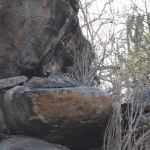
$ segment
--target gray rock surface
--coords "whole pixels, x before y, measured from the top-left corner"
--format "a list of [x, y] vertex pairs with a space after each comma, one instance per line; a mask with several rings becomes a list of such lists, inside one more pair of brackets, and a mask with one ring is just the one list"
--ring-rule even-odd
[[56, 77], [42, 78], [38, 77], [34, 77], [28, 81], [24, 83], [25, 86], [35, 88], [60, 88], [71, 87], [75, 87], [80, 86], [82, 85], [78, 82], [67, 77], [59, 78], [61, 77], [54, 76]]
[[29, 79], [25, 76], [19, 76], [15, 77], [2, 79], [0, 79], [0, 90], [6, 88], [14, 86], [24, 82], [28, 80]]
[[2, 103], [1, 94], [0, 95], [0, 132], [3, 133], [8, 133], [6, 134], [10, 133], [8, 128], [7, 127], [5, 120], [5, 118], [2, 107]]
[[[5, 117], [5, 122], [10, 134], [23, 134], [45, 140], [51, 143], [57, 143], [66, 146], [71, 149], [86, 150], [90, 147], [96, 145], [102, 144], [103, 136], [107, 123], [111, 110], [111, 103], [107, 94], [103, 91], [98, 88], [90, 87], [83, 87], [55, 88], [33, 88], [22, 86], [17, 86], [5, 92], [2, 96], [1, 102], [3, 113]], [[0, 133], [2, 130], [0, 127]]]
[[7, 136], [5, 140], [4, 138], [0, 143], [0, 150], [69, 150], [69, 149], [63, 146], [56, 144], [52, 144], [45, 141], [39, 139], [33, 138], [27, 136], [19, 135], [10, 135], [12, 136]]

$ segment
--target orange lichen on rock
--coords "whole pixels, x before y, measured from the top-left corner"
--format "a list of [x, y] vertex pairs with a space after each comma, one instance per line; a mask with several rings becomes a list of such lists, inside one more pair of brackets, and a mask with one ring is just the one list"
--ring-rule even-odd
[[71, 119], [80, 120], [85, 120], [90, 117], [88, 116], [90, 115], [94, 117], [99, 117], [100, 114], [99, 113], [103, 112], [106, 108], [110, 106], [110, 102], [108, 98], [109, 97], [103, 96], [96, 98], [88, 98], [83, 95], [81, 95], [74, 93], [67, 93], [65, 90], [64, 92], [60, 94], [53, 92], [43, 92], [39, 93], [37, 97], [34, 98], [33, 102], [34, 106], [34, 110], [43, 116], [48, 122], [53, 120], [57, 121], [59, 118], [63, 118], [67, 117], [67, 121], [68, 119], [73, 120]]

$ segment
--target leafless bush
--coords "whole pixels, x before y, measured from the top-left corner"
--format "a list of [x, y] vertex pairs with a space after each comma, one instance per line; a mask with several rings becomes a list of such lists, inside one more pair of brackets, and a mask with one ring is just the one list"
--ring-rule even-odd
[[[83, 3], [79, 0], [80, 8], [80, 16], [80, 20], [82, 23], [81, 27], [83, 30], [84, 35], [86, 35], [86, 40], [81, 37], [77, 37], [78, 41], [75, 43], [71, 43], [71, 48], [73, 51], [73, 57], [74, 66], [68, 68], [67, 71], [70, 72], [74, 72], [75, 74], [79, 79], [82, 84], [82, 85], [91, 86], [99, 86], [100, 84], [104, 86], [103, 81], [106, 81], [112, 73], [113, 75], [114, 70], [118, 69], [119, 67], [113, 62], [111, 60], [113, 56], [111, 56], [112, 54], [113, 46], [114, 30], [113, 19], [113, 15], [111, 15], [111, 18], [105, 18], [105, 12], [106, 6], [110, 4], [112, 2], [111, 0], [107, 2], [104, 4], [102, 12], [99, 14], [94, 14], [96, 18], [91, 18], [89, 13], [88, 10], [91, 5], [96, 0], [92, 1], [88, 0]], [[100, 34], [99, 34], [102, 30], [104, 32]], [[111, 72], [109, 72], [106, 70], [111, 70]], [[96, 28], [94, 27], [97, 26]]]
[[150, 91], [145, 90], [147, 91], [139, 92], [143, 87], [142, 82], [136, 90], [135, 88], [135, 91], [129, 95], [123, 96], [126, 97], [124, 104], [123, 105], [121, 101], [121, 97], [117, 92], [115, 96], [113, 93], [113, 112], [111, 115], [107, 128], [105, 132], [103, 150], [149, 150], [150, 148], [150, 121], [149, 117], [150, 113], [149, 114], [150, 98]]
[[113, 104], [113, 113], [112, 113], [105, 133], [103, 150], [150, 150], [150, 121], [149, 117], [150, 115], [148, 107], [150, 104], [150, 96], [145, 96], [149, 94], [142, 91], [147, 91], [150, 85], [150, 77], [149, 58], [150, 54], [149, 50], [150, 44], [150, 24], [149, 9], [150, 3], [148, 0], [144, 0], [138, 5], [136, 0], [130, 1], [128, 8], [122, 6], [122, 10], [115, 8], [116, 3], [112, 0], [106, 1], [98, 12], [91, 12], [94, 17], [93, 18], [89, 12], [90, 8], [96, 0], [84, 0], [84, 2], [79, 0], [80, 8], [81, 27], [87, 39], [91, 43], [93, 52], [95, 57], [91, 56], [91, 47], [87, 48], [79, 54], [76, 51], [74, 60], [77, 62], [76, 66], [76, 70], [81, 76], [83, 85], [91, 85], [92, 82], [94, 86], [98, 86], [102, 88], [110, 94]]
[[[148, 118], [149, 114], [149, 110], [145, 111], [147, 106], [150, 104], [148, 97], [147, 99], [141, 92], [141, 96], [134, 100], [131, 98], [141, 91], [147, 91], [150, 85], [150, 70], [149, 66], [150, 48], [150, 14], [149, 10], [150, 4], [149, 0], [144, 0], [139, 3], [135, 0], [129, 2], [129, 7], [124, 7], [120, 6], [122, 10], [115, 8], [116, 2], [112, 0], [106, 1], [98, 11], [89, 13], [90, 8], [97, 0], [85, 0], [84, 1], [79, 0], [80, 8], [81, 27], [87, 39], [91, 43], [93, 52], [96, 56], [94, 59], [90, 53], [90, 49], [79, 54], [75, 54], [75, 60], [77, 63], [76, 71], [82, 72], [84, 73], [80, 73], [83, 80], [83, 85], [91, 85], [91, 83], [104, 89], [111, 95], [114, 110], [112, 114], [105, 133], [103, 150], [146, 150], [150, 149], [150, 137], [149, 122]], [[123, 102], [125, 103], [126, 100], [126, 108], [121, 108]], [[93, 17], [90, 17], [92, 13]]]
[[[124, 85], [121, 87], [125, 89], [130, 84], [130, 89], [134, 89], [138, 85], [137, 81], [143, 76], [143, 71], [145, 74], [145, 78], [147, 78], [146, 84], [148, 85], [150, 72], [149, 67], [149, 58], [150, 54], [148, 50], [150, 38], [149, 33], [150, 29], [149, 22], [149, 15], [148, 8], [150, 4], [147, 0], [142, 1], [140, 4], [136, 4], [136, 0], [130, 2], [128, 8], [124, 7], [120, 5], [120, 8], [114, 7], [119, 5], [117, 1], [109, 0], [105, 2], [101, 2], [101, 7], [99, 7], [98, 1], [94, 0], [85, 0], [81, 1], [79, 0], [80, 7], [80, 11], [79, 16], [81, 23], [81, 27], [83, 30], [83, 32], [87, 39], [91, 43], [93, 52], [96, 56], [92, 64], [88, 64], [87, 59], [90, 59], [91, 53], [88, 49], [83, 53], [83, 57], [80, 56], [79, 61], [79, 67], [83, 62], [83, 66], [87, 65], [86, 69], [90, 66], [91, 70], [87, 69], [86, 73], [82, 74], [82, 78], [84, 79], [83, 85], [91, 85], [91, 83], [95, 83], [92, 85], [102, 87], [108, 92], [113, 90], [113, 81], [116, 77], [116, 71], [120, 78], [124, 79], [122, 81]], [[93, 3], [95, 3], [95, 8], [93, 9]], [[141, 5], [145, 7], [140, 8]], [[92, 82], [88, 79], [91, 78]], [[121, 6], [123, 10], [120, 10]], [[121, 77], [123, 74], [124, 78]], [[89, 83], [86, 81], [90, 81]], [[97, 11], [94, 10], [97, 9]]]

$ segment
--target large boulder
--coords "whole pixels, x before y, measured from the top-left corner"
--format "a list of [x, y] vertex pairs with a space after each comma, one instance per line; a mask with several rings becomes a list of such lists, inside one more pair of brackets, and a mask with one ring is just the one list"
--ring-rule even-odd
[[[39, 0], [22, 0], [24, 1], [16, 0], [10, 0], [4, 1], [0, 0], [0, 79], [14, 76], [25, 75], [29, 77], [36, 76], [43, 76], [41, 71], [43, 65], [50, 61], [56, 61], [64, 70], [66, 65], [71, 65], [71, 61], [69, 61], [69, 57], [67, 56], [66, 45], [71, 38], [74, 43], [74, 32], [79, 37], [83, 37], [79, 24], [77, 15], [79, 7], [77, 0]], [[80, 42], [79, 41], [76, 37], [76, 42]]]
[[98, 88], [81, 86], [81, 87], [55, 88], [32, 88], [24, 86], [17, 86], [7, 91], [7, 92], [2, 95], [1, 102], [2, 114], [6, 117], [1, 117], [0, 124], [4, 124], [5, 129], [0, 128], [0, 132], [12, 134], [22, 134], [42, 139], [52, 143], [57, 143], [68, 147], [73, 150], [77, 149], [80, 150], [87, 150], [91, 147], [102, 144], [103, 137], [104, 133], [111, 110], [111, 103], [107, 94], [103, 91]]

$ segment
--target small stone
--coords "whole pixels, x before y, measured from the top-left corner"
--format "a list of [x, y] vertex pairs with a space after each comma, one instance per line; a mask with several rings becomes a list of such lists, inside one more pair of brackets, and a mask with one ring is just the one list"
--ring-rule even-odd
[[56, 144], [49, 143], [43, 140], [37, 139], [38, 138], [33, 138], [28, 136], [18, 135], [10, 135], [0, 142], [0, 150], [18, 150], [16, 149], [25, 150], [69, 150], [69, 149], [63, 146]]

